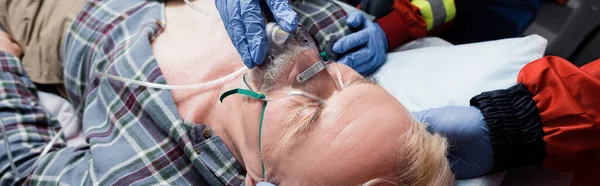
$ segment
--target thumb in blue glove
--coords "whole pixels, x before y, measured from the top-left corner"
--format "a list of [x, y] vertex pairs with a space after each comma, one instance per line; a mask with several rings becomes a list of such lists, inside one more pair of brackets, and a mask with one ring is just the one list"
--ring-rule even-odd
[[450, 146], [448, 158], [451, 164], [452, 169], [458, 179], [464, 179], [471, 178], [482, 175], [490, 171], [493, 166], [493, 151], [490, 140], [487, 125], [479, 109], [474, 107], [448, 106], [444, 107], [426, 110], [412, 113], [416, 119], [427, 124], [431, 132], [439, 133], [448, 138]]
[[[335, 43], [332, 49], [334, 53], [344, 55], [338, 62], [345, 64], [352, 68], [362, 75], [365, 76], [372, 74], [377, 69], [385, 62], [386, 54], [388, 47], [387, 37], [379, 25], [367, 19], [361, 12], [356, 11], [349, 14], [347, 18], [347, 25], [352, 28], [363, 28], [359, 31], [342, 38]], [[354, 52], [348, 53], [348, 52], [355, 50]]]
[[[248, 68], [252, 68], [263, 63], [267, 50], [267, 41], [265, 31], [265, 21], [260, 8], [259, 0], [215, 0], [216, 7], [224, 24], [226, 30], [234, 46], [239, 53], [244, 63]], [[266, 0], [269, 7], [279, 25], [285, 30], [289, 32], [296, 30], [298, 22], [297, 14], [292, 9], [287, 0]]]

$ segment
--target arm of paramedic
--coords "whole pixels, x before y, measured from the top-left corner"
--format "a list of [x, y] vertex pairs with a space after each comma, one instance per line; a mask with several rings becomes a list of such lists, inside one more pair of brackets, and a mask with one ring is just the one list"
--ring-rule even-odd
[[20, 62], [19, 58], [0, 47], [0, 115], [4, 125], [7, 130], [9, 145], [18, 170], [24, 172], [31, 167], [38, 158], [43, 158], [32, 174], [25, 178], [18, 178], [12, 171], [9, 162], [4, 140], [0, 140], [0, 185], [21, 185], [25, 183], [40, 183], [55, 184], [63, 178], [67, 178], [72, 185], [89, 184], [81, 182], [84, 174], [88, 169], [88, 165], [86, 159], [90, 158], [86, 147], [77, 149], [70, 147], [65, 147], [64, 143], [59, 138], [58, 142], [45, 157], [39, 157], [42, 150], [56, 134], [61, 125], [38, 103], [38, 99], [36, 95], [37, 90], [26, 74]]
[[527, 64], [520, 72], [517, 80], [518, 84], [510, 88], [482, 93], [471, 99], [471, 105], [480, 109], [487, 123], [494, 152], [494, 170], [505, 170], [521, 166], [541, 164], [545, 167], [563, 171], [579, 171], [591, 168], [594, 157], [600, 150], [600, 113], [598, 107], [600, 100], [598, 96], [600, 89], [600, 59], [579, 68], [568, 61], [558, 57], [548, 56]]
[[[452, 167], [458, 178], [466, 178], [486, 173], [490, 170], [503, 171], [530, 165], [540, 165], [560, 171], [575, 171], [574, 183], [581, 185], [598, 182], [597, 174], [600, 170], [600, 135], [600, 113], [597, 106], [600, 102], [597, 94], [600, 90], [600, 59], [579, 68], [568, 61], [557, 57], [546, 57], [526, 65], [521, 71], [518, 77], [518, 84], [509, 88], [481, 93], [471, 99], [471, 105], [478, 108], [481, 112], [475, 110], [471, 107], [443, 107], [414, 113], [416, 118], [429, 124], [432, 131], [441, 133], [448, 137], [454, 146], [449, 152], [449, 159], [453, 161]], [[586, 177], [593, 182], [585, 182]]]
[[[244, 63], [248, 68], [252, 68], [263, 63], [267, 50], [267, 44], [264, 19], [261, 12], [270, 10], [260, 10], [259, 0], [240, 0], [236, 1], [228, 0], [215, 0], [216, 7], [219, 12], [226, 30], [234, 46], [238, 51]], [[267, 3], [277, 22], [287, 32], [296, 30], [298, 23], [297, 15], [290, 6], [288, 0], [267, 0]]]
[[416, 39], [427, 36], [428, 32], [454, 19], [456, 11], [454, 0], [367, 0], [362, 0], [358, 6], [362, 10], [377, 17], [376, 21], [385, 33], [388, 40], [388, 50], [392, 50], [403, 44]]

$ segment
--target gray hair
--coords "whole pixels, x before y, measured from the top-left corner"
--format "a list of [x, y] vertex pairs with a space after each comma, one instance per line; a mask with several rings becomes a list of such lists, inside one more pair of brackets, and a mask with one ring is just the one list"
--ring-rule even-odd
[[292, 45], [285, 52], [280, 54], [276, 56], [267, 56], [267, 58], [263, 64], [253, 69], [250, 74], [250, 78], [254, 85], [258, 87], [258, 92], [264, 93], [268, 93], [276, 84], [278, 80], [283, 74], [291, 71], [294, 66], [294, 63], [297, 56], [308, 48], [302, 46], [296, 45]]

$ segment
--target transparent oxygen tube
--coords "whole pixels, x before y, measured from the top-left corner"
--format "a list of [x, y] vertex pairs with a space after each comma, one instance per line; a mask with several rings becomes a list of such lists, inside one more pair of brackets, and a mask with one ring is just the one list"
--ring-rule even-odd
[[[269, 63], [270, 60], [274, 60], [280, 55], [284, 53], [293, 45], [299, 45], [310, 48], [316, 52], [318, 52], [316, 45], [308, 33], [304, 28], [300, 27], [298, 29], [294, 34], [290, 34], [284, 31], [276, 23], [269, 23], [266, 27], [267, 35], [269, 42], [269, 46], [265, 63]], [[201, 89], [213, 87], [221, 84], [241, 75], [243, 72], [247, 71], [247, 67], [243, 67], [230, 74], [209, 82], [187, 85], [170, 85], [154, 83], [131, 79], [126, 78], [104, 72], [98, 72], [97, 75], [106, 77], [110, 79], [136, 85], [144, 86], [149, 88], [164, 89]], [[313, 74], [316, 74], [322, 70], [328, 70], [330, 75], [335, 77], [336, 87], [341, 88], [343, 84], [342, 81], [342, 77], [336, 63], [325, 62], [324, 60], [313, 62], [311, 61], [305, 62], [312, 66], [305, 68], [309, 70], [317, 64], [325, 63], [328, 67], [333, 65], [333, 68], [324, 68]], [[306, 79], [309, 79], [313, 76], [307, 76]]]
[[[0, 121], [0, 127], [7, 152], [7, 154], [10, 166], [13, 172], [16, 176], [20, 178], [24, 178], [28, 176], [32, 173], [34, 169], [39, 163], [46, 154], [48, 153], [52, 146], [58, 139], [63, 133], [65, 129], [70, 125], [68, 124], [57, 133], [55, 137], [51, 139], [50, 143], [45, 147], [40, 155], [36, 160], [33, 165], [34, 166], [31, 166], [23, 172], [20, 172], [14, 162], [14, 160], [10, 146], [8, 142], [9, 142], [7, 134], [4, 123], [3, 122], [1, 118]], [[71, 117], [66, 121], [71, 121], [77, 115], [75, 114]]]

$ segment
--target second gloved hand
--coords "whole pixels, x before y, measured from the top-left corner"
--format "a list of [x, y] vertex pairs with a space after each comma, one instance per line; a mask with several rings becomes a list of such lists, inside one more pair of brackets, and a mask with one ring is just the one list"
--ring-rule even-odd
[[427, 124], [431, 132], [439, 133], [447, 137], [449, 142], [448, 157], [453, 171], [458, 179], [464, 179], [471, 178], [482, 175], [490, 171], [493, 166], [493, 151], [490, 140], [488, 128], [483, 116], [479, 109], [474, 107], [460, 106], [449, 106], [445, 107], [437, 108], [412, 113], [416, 119]]
[[351, 67], [362, 75], [365, 76], [369, 75], [381, 66], [385, 61], [388, 44], [386, 35], [379, 25], [369, 20], [360, 12], [356, 11], [349, 14], [347, 18], [347, 25], [352, 28], [361, 29], [360, 31], [349, 35], [342, 38], [335, 43], [333, 47], [333, 52], [344, 55], [338, 62], [345, 64]]
[[[265, 30], [265, 21], [260, 7], [259, 0], [215, 0], [216, 6], [228, 34], [235, 47], [239, 53], [245, 65], [249, 68], [253, 68], [257, 65], [262, 64], [267, 51], [267, 40]], [[279, 25], [285, 30], [289, 32], [296, 30], [298, 23], [297, 15], [290, 6], [287, 0], [266, 0], [269, 7]]]

